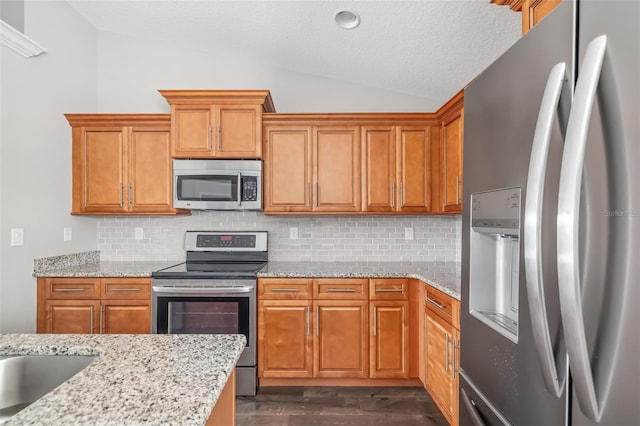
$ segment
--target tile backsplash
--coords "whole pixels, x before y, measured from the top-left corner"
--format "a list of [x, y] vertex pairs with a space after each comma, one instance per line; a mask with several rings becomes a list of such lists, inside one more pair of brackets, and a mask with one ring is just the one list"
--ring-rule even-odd
[[[460, 261], [461, 235], [461, 216], [266, 216], [260, 212], [212, 211], [194, 211], [191, 216], [165, 217], [130, 217], [121, 216], [101, 218], [98, 223], [98, 248], [102, 261], [150, 261], [183, 260], [185, 256], [183, 244], [185, 230], [268, 230], [269, 260], [290, 261]], [[405, 240], [405, 228], [413, 228], [414, 240]], [[289, 239], [291, 227], [298, 228], [298, 240]], [[135, 228], [142, 228], [144, 237], [140, 240], [135, 240]]]

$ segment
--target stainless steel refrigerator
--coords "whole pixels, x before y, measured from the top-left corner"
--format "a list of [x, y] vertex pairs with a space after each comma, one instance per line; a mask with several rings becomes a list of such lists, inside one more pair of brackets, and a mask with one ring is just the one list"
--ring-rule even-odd
[[462, 276], [460, 425], [640, 425], [640, 1], [566, 0], [470, 84], [465, 91], [464, 206], [462, 229]]

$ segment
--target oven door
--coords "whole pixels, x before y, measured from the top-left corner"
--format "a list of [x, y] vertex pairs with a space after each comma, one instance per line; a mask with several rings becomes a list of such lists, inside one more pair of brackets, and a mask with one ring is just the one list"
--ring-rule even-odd
[[220, 280], [203, 282], [198, 280], [163, 280], [155, 279], [152, 286], [152, 332], [159, 334], [244, 334], [248, 343], [240, 358], [238, 366], [254, 366], [256, 361], [256, 300], [254, 280], [224, 281]]

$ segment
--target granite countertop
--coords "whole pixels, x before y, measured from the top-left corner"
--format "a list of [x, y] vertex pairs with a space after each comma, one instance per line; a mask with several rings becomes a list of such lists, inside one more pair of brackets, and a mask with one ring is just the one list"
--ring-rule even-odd
[[303, 262], [269, 261], [266, 267], [258, 273], [258, 277], [293, 278], [332, 278], [336, 277], [343, 278], [417, 278], [429, 284], [435, 288], [455, 298], [460, 301], [461, 275], [461, 264], [457, 262], [372, 262]]
[[35, 270], [33, 276], [38, 277], [151, 277], [152, 272], [172, 266], [184, 262], [177, 260], [175, 261], [99, 261], [101, 262], [64, 266], [60, 266], [52, 268]]
[[243, 335], [57, 335], [35, 334], [0, 334], [0, 355], [98, 355], [97, 359], [79, 373], [8, 420], [6, 425], [41, 424], [86, 424], [97, 425], [116, 424], [120, 425], [149, 424], [201, 425], [205, 424], [244, 348], [246, 340]]

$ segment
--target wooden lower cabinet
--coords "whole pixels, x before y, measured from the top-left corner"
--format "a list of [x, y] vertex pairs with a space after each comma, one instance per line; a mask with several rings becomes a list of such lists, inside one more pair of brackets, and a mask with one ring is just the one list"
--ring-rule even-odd
[[151, 332], [150, 278], [39, 278], [37, 292], [37, 333], [92, 334], [147, 334]]
[[258, 302], [258, 377], [273, 378], [309, 378], [313, 376], [313, 340], [311, 336], [311, 318], [312, 302], [308, 300], [264, 300]]
[[370, 343], [370, 378], [409, 378], [409, 301], [370, 301], [370, 309], [371, 323], [369, 339]]
[[368, 332], [368, 301], [319, 300], [313, 302], [316, 321], [314, 340], [314, 377], [329, 378], [369, 378], [369, 373], [368, 363], [369, 359]]

